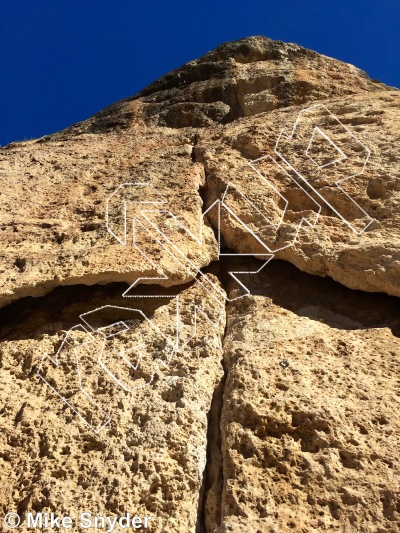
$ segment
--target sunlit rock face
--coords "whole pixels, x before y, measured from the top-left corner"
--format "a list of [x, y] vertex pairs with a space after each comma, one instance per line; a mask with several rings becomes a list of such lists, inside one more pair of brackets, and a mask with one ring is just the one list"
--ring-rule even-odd
[[355, 67], [298, 46], [255, 36], [223, 45], [155, 81], [133, 97], [114, 104], [85, 121], [43, 138], [9, 145], [0, 149], [0, 216], [2, 244], [0, 255], [0, 404], [2, 430], [0, 440], [1, 511], [17, 511], [24, 521], [28, 513], [54, 512], [76, 518], [78, 510], [121, 517], [125, 512], [151, 517], [150, 530], [162, 532], [399, 531], [398, 478], [400, 311], [400, 92], [372, 79]]

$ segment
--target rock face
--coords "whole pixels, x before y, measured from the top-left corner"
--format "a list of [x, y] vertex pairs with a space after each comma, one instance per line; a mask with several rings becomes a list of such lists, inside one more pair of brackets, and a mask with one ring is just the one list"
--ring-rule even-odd
[[221, 514], [208, 525], [211, 531], [240, 531], [247, 529], [254, 531], [395, 531], [398, 527], [399, 497], [399, 463], [396, 459], [400, 426], [398, 417], [399, 397], [398, 379], [400, 346], [399, 331], [399, 302], [394, 298], [349, 291], [326, 279], [316, 279], [278, 261], [247, 283], [253, 295], [228, 305], [224, 357], [226, 374], [221, 421], [221, 460], [224, 483], [219, 495]]
[[[332, 120], [325, 107], [317, 107], [304, 114], [304, 127], [298, 126], [299, 134], [290, 139], [282, 136], [275, 151], [275, 143], [283, 127], [289, 134], [303, 108], [297, 107], [272, 112], [258, 115], [227, 125], [222, 136], [222, 146], [215, 143], [216, 132], [207, 140], [196, 147], [196, 152], [205, 165], [208, 185], [207, 202], [211, 203], [225, 191], [228, 184], [234, 185], [243, 196], [231, 192], [226, 202], [239, 215], [239, 219], [228, 215], [222, 220], [221, 231], [227, 245], [238, 252], [262, 253], [265, 242], [278, 257], [289, 261], [306, 272], [330, 277], [351, 288], [400, 295], [400, 251], [399, 233], [400, 223], [399, 204], [400, 200], [398, 139], [400, 134], [397, 120], [400, 103], [400, 93], [387, 91], [364, 96], [359, 95], [324, 101], [337, 119]], [[306, 155], [309, 140], [313, 135], [313, 126], [324, 123], [332, 141], [346, 153], [348, 159], [323, 168], [317, 167]], [[314, 148], [322, 162], [334, 160], [340, 155], [330, 142], [321, 136], [321, 142]], [[244, 157], [254, 161], [252, 168], [243, 164]], [[279, 224], [281, 216], [282, 222], [278, 232], [271, 223]], [[248, 225], [243, 225], [251, 217], [251, 233]], [[341, 189], [335, 184], [344, 179]], [[283, 196], [276, 200], [277, 193]]]
[[[15, 510], [23, 517], [29, 512], [51, 512], [72, 516], [76, 524], [82, 511], [111, 516], [135, 515], [152, 517], [152, 531], [195, 531], [202, 510], [200, 505], [207, 450], [207, 417], [214, 391], [224, 375], [221, 363], [225, 313], [221, 316], [221, 308], [213, 302], [207, 302], [208, 321], [199, 315], [194, 328], [192, 308], [194, 303], [206, 298], [197, 284], [167, 292], [180, 298], [182, 330], [181, 339], [186, 345], [175, 357], [169, 354], [156, 335], [149, 335], [145, 324], [135, 330], [136, 314], [127, 309], [122, 293], [128, 286], [116, 283], [90, 292], [80, 287], [57, 290], [36, 302], [22, 300], [11, 306], [10, 316], [2, 315], [2, 359], [1, 400], [2, 410], [1, 453], [3, 489], [1, 499], [2, 511]], [[93, 315], [89, 320], [93, 326], [106, 327], [111, 321], [123, 320], [131, 329], [109, 339], [103, 353], [103, 361], [109, 372], [97, 363], [99, 348], [108, 331], [97, 330], [93, 345], [92, 334], [76, 330], [74, 342], [60, 350], [57, 369], [50, 361], [41, 362], [44, 352], [51, 355], [59, 349], [68, 328], [75, 324], [80, 313], [100, 308], [105, 302], [115, 307]], [[176, 319], [175, 298], [169, 298], [161, 304], [158, 298], [144, 298], [140, 308], [166, 336], [173, 338]], [[135, 343], [148, 340], [138, 372], [130, 376], [121, 365], [117, 355], [123, 353], [138, 356]], [[45, 386], [35, 373], [40, 364], [42, 375], [54, 389]], [[164, 358], [157, 366], [155, 377], [147, 387], [155, 361]], [[75, 355], [79, 366], [81, 388], [73, 375], [76, 370]], [[15, 320], [23, 308], [25, 321], [15, 327]], [[111, 373], [123, 382], [124, 388], [116, 385]], [[149, 288], [149, 295], [159, 294], [158, 288]], [[69, 402], [70, 408], [55, 394], [54, 390]], [[136, 388], [128, 390], [132, 381]]]
[[25, 532], [28, 513], [51, 512], [76, 518], [81, 510], [117, 517], [127, 513], [151, 516], [150, 531], [227, 532], [338, 531], [395, 532], [400, 528], [399, 463], [400, 247], [400, 92], [368, 77], [357, 68], [291, 44], [255, 37], [225, 44], [163, 77], [133, 97], [115, 104], [87, 120], [56, 134], [0, 148], [1, 195], [0, 309], [1, 511], [18, 511]]
[[[0, 270], [2, 281], [1, 306], [23, 296], [39, 296], [60, 285], [108, 283], [118, 281], [133, 283], [140, 277], [160, 277], [160, 273], [153, 266], [156, 244], [138, 229], [138, 240], [143, 239], [143, 246], [139, 249], [132, 246], [132, 234], [130, 223], [124, 232], [124, 204], [127, 221], [139, 215], [141, 211], [173, 205], [175, 215], [196, 232], [202, 215], [202, 202], [197, 190], [204, 185], [204, 172], [201, 164], [193, 164], [191, 157], [191, 134], [171, 131], [168, 135], [154, 128], [143, 136], [143, 129], [147, 131], [139, 121], [128, 133], [87, 134], [73, 135], [65, 133], [53, 138], [11, 145], [1, 151], [1, 171], [4, 187], [2, 195], [2, 228], [3, 244]], [[191, 246], [192, 260], [200, 266], [205, 266], [218, 257], [212, 231], [205, 227], [200, 247]], [[187, 282], [192, 278], [167, 252], [159, 251], [162, 256], [157, 261], [167, 278], [163, 284]], [[175, 233], [174, 239], [185, 251], [189, 243]], [[110, 226], [120, 241], [107, 231], [106, 221], [108, 207]], [[140, 189], [123, 185], [133, 181], [145, 184]], [[149, 247], [151, 258], [145, 251]], [[121, 245], [125, 235], [126, 245]]]

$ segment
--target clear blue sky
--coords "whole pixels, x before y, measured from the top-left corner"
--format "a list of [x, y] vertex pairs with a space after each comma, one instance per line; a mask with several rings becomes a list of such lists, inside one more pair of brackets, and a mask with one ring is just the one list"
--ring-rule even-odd
[[56, 131], [86, 118], [115, 101], [132, 95], [158, 77], [188, 61], [200, 56], [223, 42], [253, 35], [264, 35], [270, 38], [293, 42], [356, 65], [373, 77], [400, 88], [400, 0], [306, 0], [214, 1], [77, 0], [0, 0], [0, 65], [1, 69], [0, 100], [0, 146], [12, 141], [32, 138]]

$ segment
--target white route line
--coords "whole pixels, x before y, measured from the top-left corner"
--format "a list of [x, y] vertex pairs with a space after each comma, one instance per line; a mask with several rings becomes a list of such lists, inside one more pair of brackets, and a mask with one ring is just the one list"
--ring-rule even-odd
[[[281, 131], [276, 142], [274, 150], [277, 155], [291, 168], [300, 179], [304, 181], [311, 190], [344, 222], [359, 236], [372, 224], [373, 220], [367, 212], [356, 202], [352, 198], [341, 186], [340, 184], [363, 173], [365, 169], [371, 153], [369, 149], [332, 113], [322, 104], [317, 104], [300, 111], [295, 122], [292, 130], [289, 134], [284, 130]], [[332, 119], [343, 128], [346, 133], [362, 147], [366, 154], [363, 165], [361, 170], [345, 177], [335, 182], [337, 187], [348, 199], [364, 216], [368, 221], [360, 231], [339, 212], [316, 188], [312, 186], [309, 180], [297, 169], [292, 165], [279, 149], [279, 146], [283, 137], [289, 140], [293, 140], [296, 134], [297, 129], [305, 113], [315, 109], [319, 109], [325, 112]], [[325, 168], [333, 164], [347, 160], [348, 158], [329, 136], [324, 133], [318, 126], [315, 126], [305, 154], [307, 158], [314, 162], [318, 168]], [[308, 153], [316, 129], [318, 129], [323, 135], [344, 157], [329, 163], [321, 166], [317, 164], [315, 160], [308, 155]]]
[[[270, 156], [264, 156], [249, 162], [248, 166], [255, 172], [259, 180], [277, 195], [284, 205], [279, 221], [275, 223], [267, 216], [242, 192], [237, 184], [232, 181], [228, 182], [221, 200], [217, 200], [201, 215], [199, 231], [197, 235], [191, 231], [168, 209], [140, 209], [139, 215], [132, 218], [132, 245], [149, 263], [158, 275], [138, 277], [121, 296], [128, 298], [165, 298], [174, 299], [176, 307], [175, 320], [175, 338], [173, 342], [139, 309], [110, 305], [106, 305], [81, 314], [80, 318], [83, 323], [73, 326], [66, 334], [53, 360], [48, 354], [44, 355], [37, 371], [40, 378], [96, 433], [100, 433], [111, 420], [111, 415], [103, 410], [83, 388], [78, 352], [80, 348], [98, 342], [99, 338], [103, 338], [101, 349], [96, 356], [97, 362], [110, 377], [124, 390], [128, 392], [150, 385], [159, 367], [168, 368], [173, 356], [184, 348], [197, 334], [197, 321], [200, 314], [215, 328], [219, 327], [224, 313], [226, 301], [233, 301], [250, 294], [248, 288], [238, 279], [237, 275], [258, 274], [269, 262], [276, 252], [294, 244], [304, 223], [311, 227], [315, 227], [321, 211], [321, 205], [289, 174]], [[231, 299], [188, 257], [174, 240], [163, 232], [154, 220], [154, 215], [162, 216], [164, 221], [170, 218], [175, 222], [175, 229], [181, 230], [199, 246], [203, 244], [205, 218], [212, 209], [217, 209], [217, 226], [218, 256], [254, 256], [254, 253], [222, 253], [221, 248], [221, 206], [267, 251], [256, 255], [267, 260], [256, 270], [228, 272], [245, 293]], [[136, 312], [161, 336], [167, 348], [164, 350], [165, 360], [158, 358], [153, 362], [153, 371], [149, 382], [132, 388], [111, 370], [104, 361], [106, 343], [109, 339], [126, 332], [131, 329], [125, 321], [121, 320], [104, 327], [94, 328], [87, 317], [105, 308]], [[179, 295], [170, 294], [134, 295], [128, 293], [141, 282], [167, 281], [168, 277], [164, 272], [141, 247], [137, 240], [137, 231], [140, 226], [163, 251], [170, 255], [187, 274], [211, 296], [221, 309], [215, 320], [211, 320], [201, 305], [193, 304], [193, 321], [191, 325], [193, 334], [186, 340], [181, 341]], [[291, 242], [274, 250], [255, 234], [227, 202], [229, 191], [234, 190], [264, 220], [277, 232], [282, 225], [290, 203], [280, 192], [257, 168], [257, 163], [268, 159], [280, 169], [308, 198], [314, 206], [313, 219], [309, 216], [302, 216], [297, 225], [297, 230]], [[73, 402], [62, 396], [41, 373], [45, 361], [50, 360], [55, 367], [59, 367], [60, 355], [73, 332], [79, 329], [89, 336], [90, 340], [71, 346], [77, 370], [77, 392], [82, 392], [103, 421], [99, 427], [92, 424], [74, 407]], [[152, 205], [168, 204], [167, 199], [149, 182], [122, 183], [106, 200], [106, 226], [111, 235], [124, 247], [127, 243], [127, 209], [129, 204]], [[275, 147], [275, 152], [315, 194], [329, 206], [354, 232], [360, 234], [288, 161], [279, 150], [280, 142], [284, 135], [289, 141], [294, 138], [302, 116], [311, 110], [320, 108], [344, 128], [363, 148], [367, 154], [362, 170], [336, 182], [337, 187], [369, 218], [368, 214], [343, 190], [339, 184], [363, 172], [371, 152], [323, 105], [319, 104], [300, 111], [290, 135], [283, 130], [279, 134]], [[320, 169], [347, 159], [346, 155], [318, 125], [315, 125], [304, 154]], [[321, 166], [309, 154], [316, 133], [325, 138], [337, 150], [341, 157]], [[135, 372], [138, 368], [142, 359], [144, 343], [140, 341], [134, 347], [119, 352], [122, 361]], [[116, 225], [111, 218], [111, 209], [122, 215], [123, 235], [117, 231]], [[126, 355], [133, 352], [137, 355], [136, 364], [132, 363]], [[123, 198], [116, 208], [112, 207], [119, 194]], [[137, 199], [138, 195], [144, 192], [152, 199]], [[123, 328], [106, 335], [114, 327]]]

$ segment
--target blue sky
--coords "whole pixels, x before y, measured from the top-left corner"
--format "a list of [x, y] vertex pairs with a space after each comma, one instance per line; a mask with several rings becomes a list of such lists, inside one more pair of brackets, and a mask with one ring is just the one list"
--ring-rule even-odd
[[316, 0], [204, 1], [80, 0], [0, 0], [0, 65], [1, 69], [0, 98], [0, 146], [12, 141], [32, 138], [56, 131], [86, 118], [115, 101], [132, 95], [158, 77], [188, 61], [200, 56], [223, 42], [253, 35], [265, 35], [272, 38], [296, 43], [356, 65], [387, 84], [400, 87], [400, 0]]

